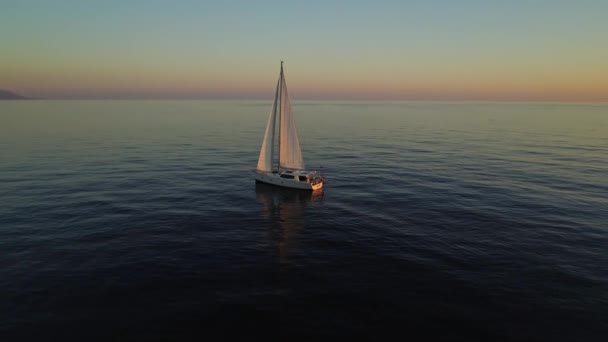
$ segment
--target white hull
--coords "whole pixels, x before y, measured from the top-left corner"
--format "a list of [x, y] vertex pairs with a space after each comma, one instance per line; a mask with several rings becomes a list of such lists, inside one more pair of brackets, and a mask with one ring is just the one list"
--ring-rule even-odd
[[[323, 179], [319, 177], [318, 179], [309, 179], [300, 181], [300, 176], [306, 178], [305, 174], [312, 174], [308, 171], [297, 171], [294, 173], [284, 171], [280, 173], [276, 172], [275, 173], [269, 172], [261, 172], [257, 171], [255, 176], [256, 182], [260, 182], [283, 187], [307, 190], [317, 190], [323, 188]], [[292, 178], [284, 178], [287, 176]]]

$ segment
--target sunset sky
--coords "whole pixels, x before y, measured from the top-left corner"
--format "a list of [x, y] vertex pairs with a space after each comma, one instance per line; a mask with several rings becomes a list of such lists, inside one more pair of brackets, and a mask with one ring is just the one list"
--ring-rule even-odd
[[0, 6], [0, 88], [15, 91], [27, 96], [51, 98], [272, 98], [281, 59], [285, 61], [287, 82], [293, 99], [493, 100], [608, 101], [608, 1], [490, 1], [153, 1], [33, 1], [2, 1]]

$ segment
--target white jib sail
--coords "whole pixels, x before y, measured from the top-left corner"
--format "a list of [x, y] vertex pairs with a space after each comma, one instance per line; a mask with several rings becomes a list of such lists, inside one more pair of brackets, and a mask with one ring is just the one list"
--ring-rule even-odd
[[280, 111], [281, 118], [280, 119], [280, 167], [288, 169], [303, 170], [305, 168], [302, 156], [301, 149], [297, 133], [294, 115], [293, 115], [285, 81], [284, 73], [282, 74], [282, 78], [280, 94], [281, 96], [280, 102], [281, 106]]
[[265, 133], [260, 152], [257, 167], [257, 171], [266, 172], [272, 171], [273, 148], [275, 124], [276, 118], [276, 114], [277, 98], [279, 90], [279, 83], [277, 83], [277, 88], [275, 96], [274, 104], [268, 119], [266, 127]]

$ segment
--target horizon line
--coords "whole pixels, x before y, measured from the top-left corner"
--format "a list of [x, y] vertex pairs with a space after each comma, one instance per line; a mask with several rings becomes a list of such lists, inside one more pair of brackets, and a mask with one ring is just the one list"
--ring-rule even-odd
[[[292, 102], [307, 102], [311, 101], [326, 102], [338, 101], [359, 102], [427, 102], [468, 103], [472, 102], [479, 103], [551, 103], [608, 104], [608, 100], [582, 100], [550, 99], [504, 99], [496, 98], [492, 99], [456, 98], [442, 98], [380, 99], [326, 98], [303, 98], [299, 99], [291, 99]], [[263, 101], [272, 102], [271, 98], [232, 97], [231, 97], [26, 97], [19, 99], [0, 99], [0, 102], [7, 101]]]

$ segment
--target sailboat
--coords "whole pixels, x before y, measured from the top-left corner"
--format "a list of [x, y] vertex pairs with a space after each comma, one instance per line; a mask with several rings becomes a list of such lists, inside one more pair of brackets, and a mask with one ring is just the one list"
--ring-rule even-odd
[[[287, 90], [283, 68], [283, 61], [281, 61], [281, 67], [272, 110], [268, 118], [265, 133], [260, 152], [255, 175], [256, 182], [266, 183], [284, 187], [309, 190], [317, 190], [323, 187], [324, 181], [319, 171], [305, 169], [294, 118]], [[278, 152], [274, 153], [276, 145], [278, 145]]]

